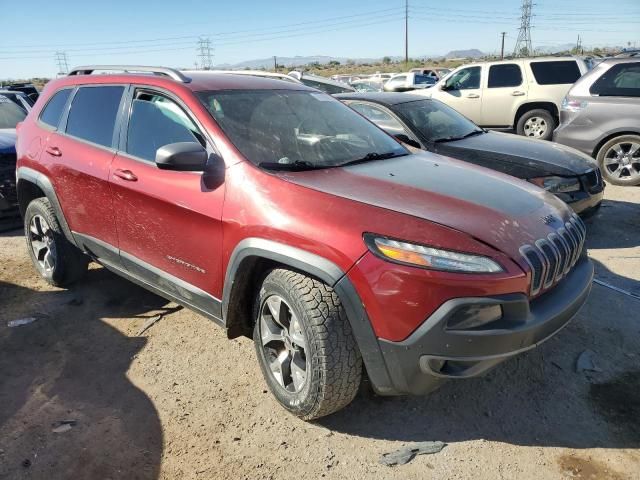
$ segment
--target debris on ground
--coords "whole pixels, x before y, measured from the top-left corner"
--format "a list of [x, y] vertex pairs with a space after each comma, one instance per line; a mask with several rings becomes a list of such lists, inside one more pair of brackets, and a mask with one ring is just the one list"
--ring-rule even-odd
[[37, 320], [35, 317], [25, 317], [27, 318], [23, 318], [9, 321], [7, 324], [8, 328], [16, 327], [29, 324]]
[[66, 432], [70, 430], [75, 426], [77, 425], [77, 421], [75, 420], [65, 420], [61, 421], [55, 422], [52, 425], [52, 432], [55, 433], [62, 433]]
[[140, 331], [138, 332], [138, 336], [142, 335], [144, 333], [149, 329], [163, 317], [163, 315], [159, 314], [157, 314], [147, 320]]
[[593, 372], [602, 372], [603, 370], [596, 365], [594, 361], [594, 352], [586, 350], [581, 353], [577, 359], [576, 364], [576, 372], [590, 371]]
[[386, 453], [381, 456], [379, 463], [388, 466], [404, 465], [414, 459], [418, 455], [439, 453], [446, 445], [446, 443], [439, 441], [427, 441], [423, 442], [415, 443], [392, 452]]

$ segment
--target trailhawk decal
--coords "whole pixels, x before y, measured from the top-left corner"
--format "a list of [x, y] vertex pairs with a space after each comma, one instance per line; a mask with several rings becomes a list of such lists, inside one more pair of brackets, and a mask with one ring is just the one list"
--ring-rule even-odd
[[187, 262], [181, 259], [174, 257], [170, 255], [166, 255], [166, 258], [171, 261], [185, 267], [196, 271], [205, 275], [206, 271], [200, 267]]

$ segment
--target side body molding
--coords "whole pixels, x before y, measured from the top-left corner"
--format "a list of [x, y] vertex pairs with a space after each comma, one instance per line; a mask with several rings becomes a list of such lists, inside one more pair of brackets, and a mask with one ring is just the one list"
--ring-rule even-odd
[[[21, 181], [32, 183], [42, 190], [54, 209], [66, 238], [73, 244], [78, 246], [76, 241], [69, 227], [61, 207], [54, 188], [49, 178], [42, 173], [28, 167], [19, 167], [16, 172], [18, 196], [20, 196], [21, 189], [20, 184]], [[24, 212], [21, 207], [21, 213], [24, 217]], [[18, 202], [22, 205], [20, 197]]]
[[271, 260], [317, 278], [333, 288], [341, 300], [363, 359], [369, 378], [375, 390], [380, 394], [393, 395], [395, 390], [388, 373], [381, 349], [363, 305], [354, 286], [342, 269], [332, 262], [320, 256], [292, 246], [260, 238], [247, 238], [238, 243], [231, 255], [225, 277], [222, 305], [222, 315], [226, 324], [229, 313], [231, 294], [235, 283], [243, 279], [237, 277], [244, 261], [255, 257]]

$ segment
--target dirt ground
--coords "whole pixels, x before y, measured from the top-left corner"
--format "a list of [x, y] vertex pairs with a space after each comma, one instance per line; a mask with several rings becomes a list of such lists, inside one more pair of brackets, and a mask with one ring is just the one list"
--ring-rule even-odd
[[[247, 338], [228, 341], [220, 329], [207, 320], [141, 289], [94, 265], [84, 283], [67, 292], [49, 287], [34, 274], [20, 230], [0, 235], [0, 479], [286, 479], [290, 478], [515, 479], [640, 479], [640, 300], [595, 283], [588, 303], [568, 327], [538, 349], [507, 362], [483, 378], [450, 383], [426, 398], [379, 398], [364, 390], [348, 409], [314, 423], [304, 423], [283, 411], [266, 389], [257, 364], [252, 343]], [[608, 187], [604, 207], [588, 224], [590, 254], [596, 264], [597, 278], [640, 296], [640, 189]], [[439, 440], [448, 444], [439, 454], [419, 456], [404, 466], [389, 467], [378, 464], [381, 455], [416, 441]], [[576, 360], [585, 349], [591, 352], [597, 371], [576, 372]], [[158, 311], [167, 314], [143, 334], [139, 331]], [[37, 318], [28, 325], [8, 328], [9, 321], [26, 317]]]

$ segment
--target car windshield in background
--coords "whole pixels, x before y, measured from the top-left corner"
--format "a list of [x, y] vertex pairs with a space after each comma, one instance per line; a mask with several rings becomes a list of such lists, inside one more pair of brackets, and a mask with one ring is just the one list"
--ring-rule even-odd
[[26, 111], [17, 105], [9, 99], [2, 95], [0, 95], [0, 129], [11, 129], [15, 128], [17, 124], [25, 119], [26, 115]]
[[431, 76], [423, 75], [418, 75], [418, 74], [414, 76], [414, 84], [425, 84], [432, 85], [436, 83], [436, 78]]
[[326, 94], [306, 91], [290, 90], [228, 90], [197, 93], [203, 102], [222, 129], [242, 154], [253, 163], [268, 168], [291, 169], [322, 168], [333, 167], [361, 161], [375, 160], [408, 154], [407, 150], [392, 138], [345, 105]]
[[398, 104], [394, 108], [398, 115], [414, 129], [420, 132], [426, 140], [431, 142], [461, 139], [482, 131], [479, 127], [453, 109], [442, 103], [436, 100], [421, 100]]

